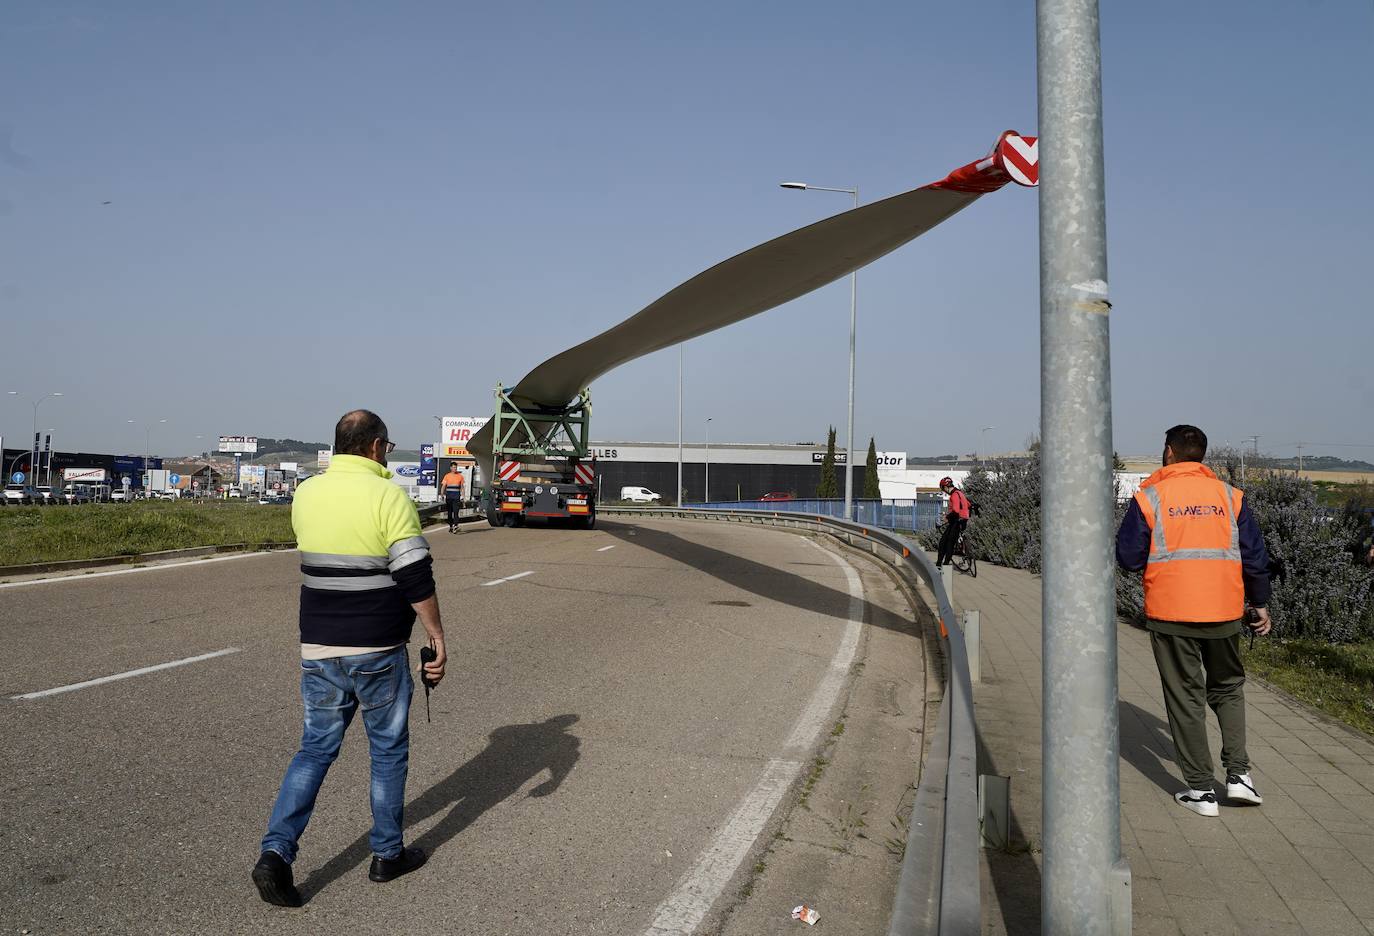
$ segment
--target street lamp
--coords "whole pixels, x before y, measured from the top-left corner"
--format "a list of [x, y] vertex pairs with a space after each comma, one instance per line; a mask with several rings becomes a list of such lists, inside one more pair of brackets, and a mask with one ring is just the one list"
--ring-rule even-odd
[[712, 418], [708, 417], [706, 421], [705, 460], [705, 478], [703, 503], [709, 503], [709, 429]]
[[[33, 412], [34, 454], [33, 462], [30, 466], [31, 479], [35, 481], [38, 469], [38, 457], [37, 453], [38, 443], [38, 427], [37, 416], [39, 407], [46, 399], [63, 396], [63, 392], [52, 392], [32, 401]], [[7, 392], [8, 395], [20, 396], [20, 391], [12, 390]]]
[[980, 436], [978, 460], [981, 465], [985, 459], [984, 435], [987, 431], [997, 428], [994, 426], [985, 426], [980, 431]]
[[677, 473], [677, 487], [673, 502], [677, 506], [682, 506], [684, 494], [683, 481], [683, 379], [684, 343], [679, 343], [677, 418], [678, 446]]
[[[848, 460], [854, 450], [854, 396], [857, 275], [856, 269], [851, 275], [851, 306], [849, 348], [848, 417], [846, 452], [846, 462], [844, 516], [846, 520], [853, 520], [853, 483], [854, 463]], [[852, 195], [855, 210], [859, 207], [859, 196], [857, 188], [836, 188], [812, 185], [802, 182], [784, 182], [779, 185], [786, 189], [812, 190], [843, 193]]]
[[[145, 430], [145, 453], [143, 465], [143, 477], [144, 485], [140, 485], [144, 488], [144, 494], [147, 494], [146, 484], [148, 480], [150, 440], [151, 428], [152, 423], [139, 423], [131, 418], [125, 421], [130, 424], [141, 425]], [[165, 424], [168, 420], [164, 418], [156, 421], [160, 424]]]

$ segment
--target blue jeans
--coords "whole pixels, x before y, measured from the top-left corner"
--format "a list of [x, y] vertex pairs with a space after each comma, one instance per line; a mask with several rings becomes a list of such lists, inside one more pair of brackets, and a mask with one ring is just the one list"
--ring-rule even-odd
[[338, 755], [347, 728], [360, 705], [369, 742], [371, 765], [370, 800], [374, 823], [370, 835], [371, 851], [380, 858], [396, 858], [403, 850], [402, 826], [408, 762], [408, 715], [414, 684], [409, 669], [407, 649], [404, 645], [393, 650], [321, 660], [302, 660], [301, 690], [305, 713], [301, 747], [290, 762], [271, 815], [260, 850], [277, 852], [288, 864], [295, 860], [298, 842], [313, 812], [317, 795], [329, 768]]

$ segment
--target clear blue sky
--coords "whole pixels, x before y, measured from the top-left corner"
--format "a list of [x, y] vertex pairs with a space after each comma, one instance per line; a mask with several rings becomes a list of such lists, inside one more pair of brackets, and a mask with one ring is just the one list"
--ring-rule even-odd
[[[65, 393], [39, 410], [63, 448], [139, 452], [145, 436], [125, 420], [156, 420], [154, 452], [197, 451], [196, 434], [240, 433], [327, 440], [339, 413], [359, 405], [379, 411], [405, 447], [433, 437], [431, 414], [487, 415], [495, 381], [514, 382], [542, 359], [623, 319], [696, 272], [764, 240], [848, 207], [847, 195], [780, 190], [783, 179], [859, 189], [865, 202], [928, 182], [983, 154], [1002, 129], [1036, 132], [1033, 4], [789, 3], [71, 3], [15, 0], [0, 11], [0, 390]], [[1260, 434], [1262, 448], [1286, 455], [1296, 440], [1374, 443], [1374, 310], [1365, 281], [1373, 253], [1374, 5], [1367, 0], [1103, 4], [1103, 44], [1116, 446], [1123, 453], [1155, 453], [1167, 425], [1194, 421], [1218, 441]], [[1035, 193], [1008, 187], [859, 274], [858, 439], [917, 453], [972, 451], [985, 424], [989, 450], [1017, 448], [1038, 424], [1038, 297]], [[710, 415], [712, 440], [816, 440], [844, 424], [849, 287], [843, 282], [687, 346], [686, 437], [699, 440]], [[676, 437], [676, 350], [626, 365], [594, 385], [597, 439], [669, 440]], [[16, 446], [34, 417], [29, 404], [0, 394], [0, 431]], [[1307, 448], [1374, 459], [1374, 448]]]

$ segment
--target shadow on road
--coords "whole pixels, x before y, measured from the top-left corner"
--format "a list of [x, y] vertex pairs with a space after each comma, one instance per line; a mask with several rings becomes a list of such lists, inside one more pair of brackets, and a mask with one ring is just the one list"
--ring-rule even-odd
[[[445, 813], [431, 829], [407, 844], [422, 847], [431, 855], [491, 808], [506, 800], [537, 775], [548, 770], [550, 777], [528, 792], [530, 797], [542, 797], [553, 793], [570, 773], [579, 756], [580, 740], [567, 731], [579, 718], [574, 714], [563, 714], [538, 723], [507, 725], [490, 732], [488, 746], [457, 770], [408, 803], [404, 813], [408, 828], [441, 813]], [[370, 859], [369, 834], [365, 833], [298, 885], [303, 898], [307, 902], [331, 883]]]
[[1168, 724], [1153, 713], [1124, 700], [1119, 702], [1120, 740], [1120, 755], [1138, 771], [1165, 792], [1171, 795], [1184, 787], [1182, 781], [1173, 776], [1170, 769], [1174, 762], [1172, 739]]
[[[728, 552], [688, 540], [669, 532], [638, 525], [627, 525], [598, 519], [598, 529], [630, 545], [641, 547], [710, 575], [733, 587], [771, 601], [809, 611], [822, 613], [841, 620], [848, 620], [850, 597], [848, 593], [818, 583], [811, 579]], [[915, 621], [896, 615], [873, 603], [865, 602], [865, 623], [909, 635], [919, 635], [920, 629]], [[832, 567], [830, 563], [823, 561], [806, 566]]]
[[[1008, 848], [1004, 850], [989, 848], [984, 851], [992, 886], [997, 891], [997, 904], [1001, 912], [1006, 932], [1024, 936], [1038, 936], [1041, 932], [1041, 897], [1042, 877], [1035, 853], [1041, 849], [1041, 843], [1032, 841], [1021, 824], [1014, 808], [1009, 818]], [[981, 733], [975, 731], [978, 772], [993, 775], [1003, 775]]]

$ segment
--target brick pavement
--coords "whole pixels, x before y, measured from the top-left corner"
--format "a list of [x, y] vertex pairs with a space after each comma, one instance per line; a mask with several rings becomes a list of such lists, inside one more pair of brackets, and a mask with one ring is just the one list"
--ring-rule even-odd
[[[1197, 816], [1174, 803], [1171, 794], [1184, 787], [1175, 763], [1148, 633], [1121, 624], [1118, 631], [1121, 751], [1122, 849], [1132, 868], [1134, 936], [1165, 934], [1330, 934], [1340, 936], [1374, 933], [1374, 743], [1261, 684], [1247, 683], [1248, 746], [1256, 782], [1265, 799], [1263, 807], [1222, 807], [1220, 820]], [[981, 564], [977, 579], [955, 574], [955, 609], [977, 608], [981, 614], [982, 682], [974, 687], [983, 771], [1012, 777], [1013, 846], [1009, 853], [983, 851], [984, 932], [1018, 935], [1040, 933], [1041, 755], [1041, 601], [1039, 576]], [[1219, 757], [1220, 741], [1214, 716], [1208, 714], [1213, 758]]]

